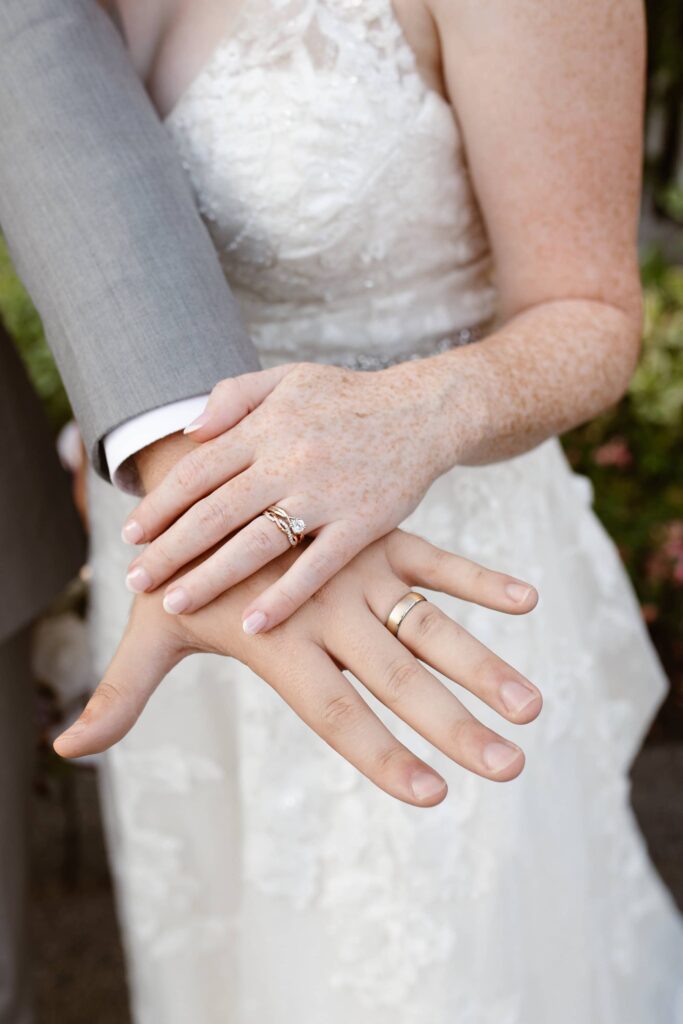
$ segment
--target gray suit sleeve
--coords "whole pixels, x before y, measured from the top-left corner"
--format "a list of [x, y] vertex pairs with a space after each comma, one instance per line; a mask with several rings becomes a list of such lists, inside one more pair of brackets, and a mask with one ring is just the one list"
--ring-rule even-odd
[[37, 308], [95, 467], [106, 477], [102, 439], [113, 428], [132, 417], [176, 400], [208, 392], [219, 379], [258, 368], [257, 356], [243, 326], [173, 144], [146, 95], [114, 23], [92, 0], [2, 0], [0, 7], [0, 221], [15, 264]]

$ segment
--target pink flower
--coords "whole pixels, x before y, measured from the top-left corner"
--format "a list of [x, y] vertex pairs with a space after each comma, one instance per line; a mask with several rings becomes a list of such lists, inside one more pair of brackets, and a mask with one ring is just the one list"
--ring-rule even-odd
[[662, 547], [662, 551], [667, 558], [673, 563], [672, 576], [673, 580], [678, 583], [683, 583], [683, 520], [674, 520], [665, 525], [664, 531], [664, 541]]
[[672, 520], [662, 526], [658, 533], [657, 543], [647, 560], [645, 568], [646, 576], [650, 582], [659, 583], [670, 580], [678, 584], [683, 583], [683, 520]]
[[593, 460], [597, 465], [624, 468], [632, 464], [633, 458], [632, 454], [626, 441], [623, 437], [615, 437], [601, 445], [593, 454]]
[[664, 550], [673, 557], [683, 556], [683, 520], [672, 520], [664, 525], [663, 531], [664, 535]]

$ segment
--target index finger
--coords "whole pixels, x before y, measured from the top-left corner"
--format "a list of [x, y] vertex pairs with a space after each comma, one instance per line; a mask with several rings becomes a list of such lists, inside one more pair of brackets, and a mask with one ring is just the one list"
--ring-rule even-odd
[[181, 458], [158, 485], [146, 495], [126, 521], [121, 532], [122, 539], [127, 543], [134, 544], [146, 543], [154, 539], [195, 503], [250, 466], [252, 462], [253, 452], [232, 433], [201, 444]]

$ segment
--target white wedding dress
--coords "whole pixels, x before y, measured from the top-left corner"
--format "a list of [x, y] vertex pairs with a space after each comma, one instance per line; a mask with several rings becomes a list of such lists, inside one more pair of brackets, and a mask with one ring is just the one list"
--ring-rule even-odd
[[[546, 706], [537, 722], [517, 729], [458, 691], [481, 718], [524, 745], [528, 763], [520, 779], [502, 786], [464, 772], [367, 695], [367, 700], [404, 742], [448, 779], [449, 796], [433, 810], [410, 807], [379, 791], [307, 728], [267, 685], [235, 661], [206, 656], [187, 660], [163, 684], [133, 732], [103, 759], [102, 782], [108, 837], [118, 893], [136, 1024], [679, 1024], [683, 1019], [683, 933], [680, 916], [649, 860], [629, 804], [628, 768], [668, 686], [617, 552], [593, 511], [590, 482], [572, 471], [555, 437], [520, 457], [486, 467], [456, 468], [438, 480], [405, 525], [439, 545], [536, 584], [541, 602], [529, 616], [510, 617], [439, 595], [433, 599], [472, 633], [542, 687]], [[421, 78], [388, 0], [247, 0], [238, 27], [217, 49], [165, 121], [192, 180], [196, 197], [265, 366], [296, 359], [343, 363], [365, 370], [473, 340], [467, 329], [490, 322], [496, 311], [487, 241], [472, 193], [459, 131], [451, 109]], [[104, 667], [119, 637], [129, 604], [122, 577], [131, 552], [118, 539], [129, 500], [94, 480], [92, 498], [94, 593], [92, 627], [99, 665]]]

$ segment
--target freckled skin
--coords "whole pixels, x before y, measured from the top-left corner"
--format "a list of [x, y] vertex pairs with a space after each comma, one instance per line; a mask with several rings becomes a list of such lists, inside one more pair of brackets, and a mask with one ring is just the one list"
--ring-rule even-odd
[[574, 0], [429, 0], [442, 42], [447, 89], [462, 128], [471, 172], [493, 250], [500, 301], [500, 328], [484, 342], [446, 355], [470, 385], [457, 391], [464, 421], [480, 399], [488, 408], [484, 436], [472, 438], [459, 462], [492, 462], [524, 450], [595, 416], [623, 395], [640, 352], [641, 303], [636, 244], [640, 183], [644, 53], [643, 10], [638, 0]]
[[[288, 373], [266, 399], [229, 433], [232, 441], [248, 448], [262, 480], [279, 483], [274, 500], [305, 516], [333, 565], [340, 566], [364, 546], [399, 523], [415, 507], [434, 478], [456, 464], [482, 464], [512, 457], [593, 417], [621, 398], [640, 352], [641, 299], [635, 243], [640, 185], [644, 58], [643, 10], [639, 0], [395, 0], [395, 9], [425, 80], [451, 100], [462, 131], [469, 168], [492, 248], [499, 299], [498, 323], [487, 339], [440, 355], [369, 375], [302, 363]], [[173, 53], [193, 17], [206, 35], [212, 4], [165, 1], [171, 28], [156, 50], [152, 89], [169, 97], [172, 61], [165, 63], [164, 48]], [[270, 626], [280, 621], [324, 582], [322, 571], [305, 577], [302, 570], [269, 588], [246, 611], [265, 610]], [[164, 534], [139, 560], [158, 585], [183, 564], [163, 556]], [[224, 492], [227, 505], [252, 491], [257, 516], [258, 476], [236, 477]], [[153, 516], [154, 495], [138, 509], [150, 539], [166, 526]], [[219, 591], [201, 592], [202, 567], [184, 579], [195, 591], [191, 611]], [[185, 561], [202, 553], [202, 543], [187, 537]], [[217, 441], [206, 444], [207, 457], [216, 457]], [[178, 498], [176, 516], [192, 504]], [[212, 435], [200, 430], [193, 437], [200, 441]]]
[[[216, 466], [240, 443], [259, 472], [226, 479], [232, 502], [240, 486], [247, 501], [258, 498], [263, 479], [278, 484], [281, 497], [301, 498], [326, 527], [311, 544], [281, 554], [192, 615], [165, 616], [158, 591], [135, 599], [130, 629], [87, 712], [84, 731], [57, 745], [66, 757], [108, 747], [130, 728], [152, 690], [172, 664], [193, 650], [212, 650], [242, 658], [339, 751], [390, 794], [412, 803], [407, 776], [421, 764], [384, 732], [368, 743], [369, 709], [354, 705], [363, 726], [354, 736], [339, 730], [340, 678], [321, 696], [321, 651], [337, 665], [349, 664], [352, 643], [368, 662], [387, 632], [378, 624], [427, 562], [442, 567], [446, 578], [462, 582], [464, 568], [445, 553], [419, 551], [411, 570], [397, 569], [398, 553], [413, 541], [392, 528], [418, 502], [432, 479], [454, 464], [478, 464], [509, 458], [599, 413], [622, 395], [639, 354], [641, 314], [635, 239], [640, 179], [644, 17], [637, 0], [394, 0], [426, 80], [449, 95], [463, 131], [471, 175], [492, 244], [500, 298], [499, 326], [484, 341], [371, 375], [305, 364], [295, 366], [223, 439], [172, 437], [148, 447], [138, 458], [151, 537], [155, 499], [181, 466], [200, 452]], [[309, 590], [316, 597], [295, 611], [281, 599], [283, 582], [319, 548], [330, 523], [341, 527], [331, 545], [349, 566], [320, 577]], [[157, 96], [171, 106], [180, 89], [162, 76], [174, 66], [165, 58], [162, 38], [138, 39], [139, 66]], [[224, 0], [161, 0], [170, 39], [198, 15]], [[447, 754], [482, 775], [482, 750], [490, 735], [476, 722], [463, 733], [465, 744]], [[530, 611], [534, 597], [515, 607], [501, 598], [504, 577], [474, 566], [476, 584], [489, 586], [490, 606], [514, 613]], [[247, 639], [240, 630], [238, 614], [266, 607], [276, 628]], [[428, 716], [416, 730], [427, 736], [445, 719], [453, 736], [453, 704], [445, 717], [438, 712], [439, 690], [418, 703]], [[446, 648], [460, 655], [464, 633], [450, 624]], [[480, 678], [476, 685], [491, 688], [493, 706], [499, 707], [495, 679]], [[521, 754], [498, 779], [513, 778], [522, 768]], [[213, 557], [211, 548], [197, 563], [192, 572], [205, 572]], [[123, 0], [122, 14], [131, 13], [140, 0]], [[424, 604], [411, 613], [413, 626], [429, 606]], [[471, 588], [465, 599], [488, 603]], [[369, 591], [374, 587], [377, 607], [369, 611]], [[525, 721], [541, 710], [538, 696]], [[182, 88], [193, 70], [184, 64]], [[380, 667], [386, 682], [390, 661]]]

